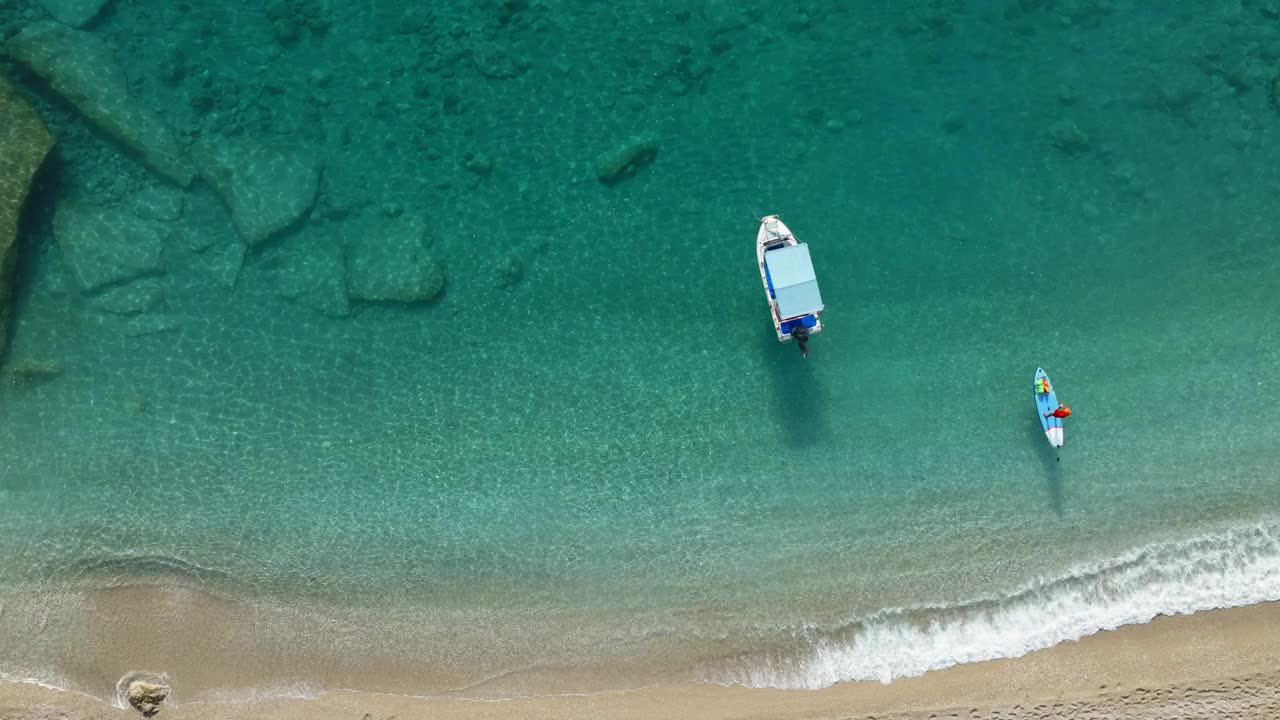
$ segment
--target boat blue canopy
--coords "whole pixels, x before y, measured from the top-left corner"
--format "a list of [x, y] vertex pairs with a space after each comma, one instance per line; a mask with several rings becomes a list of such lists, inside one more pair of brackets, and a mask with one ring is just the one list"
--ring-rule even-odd
[[764, 255], [768, 277], [778, 304], [778, 312], [783, 320], [822, 311], [824, 307], [807, 246], [802, 243], [768, 251]]

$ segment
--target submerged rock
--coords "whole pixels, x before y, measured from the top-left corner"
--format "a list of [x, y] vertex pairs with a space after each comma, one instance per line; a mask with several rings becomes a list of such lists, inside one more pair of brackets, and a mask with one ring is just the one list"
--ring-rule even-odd
[[199, 272], [219, 286], [228, 290], [234, 289], [239, 278], [244, 261], [245, 245], [235, 238], [228, 242], [207, 245], [185, 259], [185, 264]]
[[246, 138], [232, 140], [216, 139], [202, 142], [195, 150], [201, 175], [218, 193], [230, 211], [237, 229], [249, 246], [257, 245], [300, 221], [314, 204], [319, 184], [320, 167], [315, 155], [301, 147], [262, 145]]
[[128, 686], [126, 696], [130, 704], [145, 716], [149, 717], [157, 713], [160, 705], [167, 696], [170, 690], [167, 686], [141, 681], [133, 681]]
[[607, 185], [613, 185], [633, 175], [641, 168], [649, 164], [657, 157], [658, 151], [657, 141], [649, 137], [632, 138], [620, 146], [597, 157], [595, 164], [598, 180]]
[[75, 27], [81, 27], [92, 21], [110, 0], [40, 0], [40, 4], [56, 19], [65, 24]]
[[66, 203], [57, 209], [54, 219], [54, 236], [63, 258], [82, 290], [89, 292], [162, 272], [161, 256], [168, 231], [164, 225], [139, 218], [130, 213], [85, 203]]
[[37, 114], [14, 90], [4, 77], [0, 75], [0, 356], [5, 348], [9, 308], [12, 292], [9, 283], [16, 261], [16, 240], [19, 216], [34, 176], [53, 144], [53, 139]]
[[184, 205], [185, 197], [183, 192], [170, 187], [150, 187], [135, 193], [130, 200], [133, 212], [141, 218], [163, 221], [175, 221], [181, 218]]
[[510, 288], [520, 283], [524, 277], [524, 266], [519, 257], [511, 253], [497, 264], [494, 279], [495, 285], [500, 288]]
[[1053, 146], [1065, 154], [1072, 156], [1078, 156], [1090, 151], [1090, 139], [1074, 122], [1063, 120], [1053, 124], [1048, 130], [1048, 137]]
[[309, 233], [293, 236], [263, 254], [262, 270], [275, 294], [311, 308], [331, 317], [346, 317], [351, 313], [350, 301], [347, 292], [343, 249], [338, 239], [322, 233]]
[[264, 8], [271, 23], [273, 32], [278, 42], [285, 44], [298, 40], [305, 30], [318, 34], [326, 31], [333, 24], [333, 14], [328, 0], [268, 0]]
[[445, 284], [444, 268], [429, 252], [431, 241], [426, 222], [416, 217], [380, 223], [361, 235], [347, 250], [347, 288], [350, 298], [359, 300], [408, 303], [428, 302], [437, 298], [443, 291]]
[[194, 177], [194, 171], [172, 129], [156, 114], [142, 107], [136, 98], [130, 96], [125, 73], [108, 47], [96, 36], [51, 21], [30, 25], [11, 40], [8, 47], [11, 55], [47, 81], [53, 89], [73, 105], [101, 130], [117, 140], [134, 153], [150, 168], [181, 186], [188, 186]]
[[109, 287], [90, 298], [90, 303], [101, 310], [118, 315], [134, 315], [145, 311], [155, 306], [163, 298], [164, 290], [162, 282], [156, 278], [144, 278], [135, 282]]
[[26, 387], [57, 378], [63, 373], [63, 368], [57, 362], [46, 360], [23, 359], [15, 362], [4, 371], [12, 385], [20, 387]]
[[155, 313], [147, 313], [128, 316], [121, 319], [119, 323], [114, 324], [114, 330], [127, 337], [142, 337], [177, 330], [182, 326], [182, 319], [171, 315]]

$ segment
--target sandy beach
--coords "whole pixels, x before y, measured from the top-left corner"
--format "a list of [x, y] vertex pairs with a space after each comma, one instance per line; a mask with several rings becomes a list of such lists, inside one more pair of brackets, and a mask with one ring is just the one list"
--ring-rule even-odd
[[[350, 691], [329, 692], [317, 698], [238, 703], [193, 703], [165, 706], [158, 717], [218, 720], [246, 718], [474, 718], [602, 718], [659, 720], [696, 717], [746, 720], [770, 718], [920, 718], [1274, 718], [1280, 715], [1280, 602], [1157, 619], [1149, 624], [1119, 628], [1018, 658], [963, 665], [889, 683], [851, 682], [816, 691], [784, 691], [688, 684], [649, 687], [633, 691], [489, 701], [436, 697], [411, 697]], [[6, 720], [127, 718], [138, 714], [89, 697], [28, 684], [0, 685], [0, 718]]]

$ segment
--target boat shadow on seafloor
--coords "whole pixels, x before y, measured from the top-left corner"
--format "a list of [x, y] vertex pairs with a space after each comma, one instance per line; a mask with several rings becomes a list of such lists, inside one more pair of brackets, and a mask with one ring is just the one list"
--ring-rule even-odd
[[1060, 517], [1063, 515], [1062, 472], [1063, 463], [1059, 460], [1062, 450], [1050, 446], [1046, 441], [1044, 430], [1037, 419], [1032, 418], [1031, 422], [1027, 425], [1028, 433], [1037, 449], [1038, 456], [1042, 463], [1049, 493], [1050, 506], [1054, 513]]
[[823, 390], [814, 368], [815, 359], [822, 349], [811, 347], [811, 357], [803, 358], [794, 343], [779, 344], [772, 332], [760, 332], [762, 349], [769, 375], [771, 414], [785, 445], [793, 449], [805, 449], [813, 447], [825, 439], [828, 431]]

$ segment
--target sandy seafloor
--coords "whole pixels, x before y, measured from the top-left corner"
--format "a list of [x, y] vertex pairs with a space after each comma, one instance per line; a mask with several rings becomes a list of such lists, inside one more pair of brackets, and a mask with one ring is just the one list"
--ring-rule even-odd
[[[129, 671], [168, 673], [178, 706], [340, 689], [498, 699], [662, 686], [691, 699], [725, 685], [779, 691], [741, 697], [822, 698], [932, 671], [1016, 656], [1156, 617], [1280, 600], [1277, 434], [1267, 421], [1280, 365], [1279, 23], [1270, 2], [1193, 2], [1158, 8], [1107, 0], [829, 4], [480, 2], [412, 8], [315, 2], [173, 3], [115, 0], [83, 28], [126, 70], [129, 100], [160, 115], [185, 148], [216, 140], [305, 154], [321, 168], [318, 191], [289, 228], [252, 243], [229, 215], [215, 172], [180, 192], [98, 130], [10, 52], [2, 67], [47, 119], [59, 143], [27, 210], [17, 313], [0, 401], [0, 678], [38, 680], [105, 700]], [[777, 211], [811, 247], [828, 310], [809, 361], [773, 341], [750, 252], [758, 217]], [[159, 266], [118, 282], [154, 299], [122, 313], [73, 271], [58, 214], [87, 206], [147, 219], [164, 237]], [[368, 302], [356, 296], [359, 249], [414, 226], [447, 278], [444, 293], [427, 303]], [[1074, 410], [1060, 462], [1039, 436], [1028, 383], [1042, 365]], [[651, 143], [657, 157], [617, 183], [598, 179], [599, 158], [635, 143]], [[19, 1], [0, 10], [4, 40], [49, 19], [43, 4]], [[176, 216], [138, 210], [158, 196], [179, 207]], [[13, 368], [51, 363], [55, 377], [27, 378]], [[1242, 662], [1232, 676], [1275, 670]], [[1176, 679], [1218, 681], [1209, 668]]]

